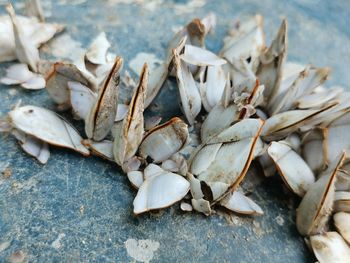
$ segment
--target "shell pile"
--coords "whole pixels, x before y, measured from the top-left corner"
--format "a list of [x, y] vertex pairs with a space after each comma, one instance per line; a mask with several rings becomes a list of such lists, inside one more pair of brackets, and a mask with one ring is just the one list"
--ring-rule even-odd
[[[45, 88], [49, 96], [57, 105], [57, 111], [71, 111], [74, 117], [84, 121], [86, 139], [82, 137], [73, 126], [55, 112], [33, 105], [16, 105], [0, 123], [1, 131], [10, 133], [16, 137], [24, 151], [33, 156], [41, 163], [46, 163], [50, 156], [49, 145], [72, 149], [86, 156], [93, 154], [114, 162], [124, 171], [132, 186], [138, 190], [132, 206], [135, 214], [166, 208], [180, 201], [182, 211], [197, 211], [209, 216], [220, 206], [238, 213], [250, 215], [263, 215], [262, 209], [244, 193], [240, 185], [252, 167], [252, 162], [258, 163], [265, 176], [280, 175], [287, 188], [301, 199], [296, 215], [297, 229], [306, 239], [319, 262], [350, 262], [350, 141], [350, 93], [338, 87], [326, 89], [323, 85], [330, 73], [329, 69], [287, 62], [287, 21], [283, 20], [275, 37], [268, 46], [265, 42], [262, 17], [258, 15], [232, 26], [218, 55], [205, 48], [205, 37], [215, 26], [215, 17], [212, 13], [202, 19], [195, 19], [181, 29], [170, 41], [165, 60], [152, 70], [144, 63], [137, 83], [122, 73], [123, 59], [108, 52], [110, 45], [104, 32], [97, 37], [83, 55], [74, 61], [48, 61], [41, 59], [38, 47], [64, 28], [59, 25], [46, 23], [42, 14], [39, 1], [29, 1], [32, 17], [17, 16], [11, 5], [7, 6], [8, 16], [0, 17], [0, 29], [9, 32], [12, 36], [1, 42], [0, 61], [17, 60], [21, 63], [10, 66], [0, 82], [9, 85], [15, 84], [27, 89]], [[166, 79], [176, 77], [179, 102], [183, 114], [162, 123], [160, 117], [146, 118], [143, 112], [154, 100]], [[120, 97], [126, 94], [129, 99], [121, 103]], [[39, 35], [33, 36], [34, 32], [43, 32]]]

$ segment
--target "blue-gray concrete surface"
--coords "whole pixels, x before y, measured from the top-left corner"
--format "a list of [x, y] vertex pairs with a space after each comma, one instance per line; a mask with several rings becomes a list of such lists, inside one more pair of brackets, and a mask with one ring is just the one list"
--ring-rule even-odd
[[[51, 147], [51, 159], [44, 166], [27, 156], [12, 137], [0, 135], [0, 168], [10, 167], [12, 174], [10, 178], [0, 175], [0, 262], [5, 262], [13, 252], [20, 250], [25, 253], [30, 262], [135, 262], [128, 254], [124, 243], [129, 239], [147, 239], [159, 242], [159, 247], [154, 253], [153, 262], [315, 262], [295, 228], [293, 202], [299, 202], [286, 195], [278, 179], [269, 180], [257, 188], [252, 196], [265, 212], [264, 216], [256, 218], [217, 215], [206, 217], [196, 213], [184, 214], [177, 205], [158, 214], [149, 214], [136, 217], [132, 215], [132, 201], [136, 193], [130, 186], [125, 176], [116, 165], [94, 157], [84, 158], [73, 152]], [[195, 1], [205, 3], [202, 7], [186, 13], [175, 13], [174, 5], [183, 4], [190, 1], [158, 1], [154, 8], [148, 9], [142, 4], [115, 4], [119, 1], [61, 1], [51, 2], [51, 16], [47, 20], [67, 24], [66, 32], [85, 46], [101, 31], [105, 31], [112, 44], [112, 51], [123, 56], [127, 63], [140, 51], [153, 53], [162, 58], [173, 27], [185, 24], [196, 16], [202, 17], [210, 11], [216, 13], [218, 20], [217, 30], [207, 38], [207, 47], [215, 52], [219, 50], [228, 25], [232, 19], [262, 13], [265, 18], [265, 26], [268, 42], [279, 25], [282, 17], [287, 17], [289, 22], [289, 60], [333, 67], [333, 77], [328, 83], [332, 85], [348, 85], [350, 78], [349, 70], [350, 60], [350, 35], [349, 18], [350, 4], [345, 1], [298, 0], [286, 1], [237, 0]], [[24, 104], [31, 104], [54, 108], [45, 91], [26, 91], [19, 88], [0, 86], [0, 112], [3, 116], [15, 102], [22, 98]], [[165, 117], [179, 110], [171, 88], [175, 83], [168, 80], [156, 102], [160, 107], [153, 107], [153, 112], [161, 108]], [[5, 69], [10, 63], [0, 65], [0, 76], [4, 75]]]

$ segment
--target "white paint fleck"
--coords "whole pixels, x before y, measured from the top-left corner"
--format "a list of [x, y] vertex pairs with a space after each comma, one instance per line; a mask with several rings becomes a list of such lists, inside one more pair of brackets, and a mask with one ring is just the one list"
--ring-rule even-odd
[[62, 245], [61, 242], [61, 241], [65, 236], [65, 234], [64, 233], [60, 233], [56, 239], [56, 240], [53, 241], [51, 245], [52, 247], [56, 249], [60, 249]]
[[163, 63], [161, 62], [163, 61], [156, 57], [156, 55], [152, 53], [148, 53], [140, 52], [129, 62], [129, 67], [138, 75], [139, 75], [141, 71], [144, 64], [145, 63], [147, 63], [149, 70], [151, 73], [159, 64]]
[[155, 250], [156, 252], [160, 246], [159, 242], [151, 240], [145, 239], [147, 240], [142, 240], [128, 239], [125, 243], [125, 245], [128, 255], [137, 261], [142, 262], [150, 262], [153, 258]]
[[278, 215], [275, 219], [278, 225], [283, 226], [284, 224], [284, 220], [282, 216]]

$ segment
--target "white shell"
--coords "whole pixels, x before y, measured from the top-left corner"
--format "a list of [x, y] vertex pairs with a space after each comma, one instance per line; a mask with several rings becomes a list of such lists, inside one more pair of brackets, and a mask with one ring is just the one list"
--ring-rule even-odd
[[287, 21], [284, 19], [281, 24], [280, 28], [276, 37], [273, 41], [270, 46], [260, 57], [260, 63], [257, 70], [256, 74], [261, 83], [265, 86], [264, 95], [266, 102], [268, 102], [274, 97], [278, 94], [280, 86], [282, 74], [282, 68], [286, 59], [288, 42], [287, 31]]
[[33, 136], [50, 144], [58, 146], [72, 149], [81, 153], [84, 155], [89, 155], [89, 150], [84, 147], [81, 143], [82, 138], [72, 126], [55, 113], [49, 110], [35, 106], [27, 106], [19, 107], [9, 112], [10, 123], [17, 129], [25, 133]]
[[108, 140], [104, 140], [99, 142], [97, 142], [90, 140], [83, 140], [82, 142], [84, 146], [85, 146], [90, 149], [92, 154], [96, 155], [108, 160], [114, 161], [113, 150], [113, 142]]
[[94, 64], [105, 64], [108, 62], [107, 59], [107, 51], [111, 45], [107, 39], [106, 36], [105, 32], [101, 32], [94, 40], [91, 44], [86, 53], [85, 56], [88, 61]]
[[336, 213], [333, 217], [334, 221], [334, 224], [337, 230], [348, 244], [350, 245], [350, 214], [345, 212], [338, 212], [340, 213]]
[[96, 141], [100, 141], [106, 137], [110, 131], [115, 119], [117, 111], [117, 106], [119, 87], [120, 72], [122, 65], [123, 61], [121, 57], [117, 57], [113, 66], [110, 72], [99, 89], [98, 97], [91, 108], [88, 116], [85, 123], [85, 130], [87, 137]]
[[202, 48], [190, 45], [185, 45], [184, 52], [181, 56], [180, 54], [180, 59], [181, 59], [189, 64], [199, 66], [218, 66], [222, 65], [226, 63], [226, 60], [223, 59], [219, 57], [215, 54], [209, 51]]
[[220, 205], [221, 205], [230, 210], [241, 214], [254, 215], [263, 215], [263, 211], [260, 206], [256, 204], [256, 203], [246, 196], [240, 192], [238, 191], [234, 191], [228, 195], [223, 199], [220, 201]]
[[28, 89], [36, 90], [45, 88], [46, 82], [45, 84], [45, 80], [41, 75], [32, 73], [28, 68], [29, 67], [25, 64], [15, 64], [6, 69], [6, 76], [0, 79], [0, 82], [7, 85], [21, 85], [23, 88]]
[[167, 159], [184, 147], [187, 141], [189, 136], [187, 126], [181, 119], [175, 117], [169, 121], [161, 125], [154, 128], [148, 132], [145, 136], [139, 148], [140, 155], [145, 158], [149, 155], [156, 163], [161, 162]]
[[[51, 39], [55, 34], [63, 29], [63, 26], [57, 24], [43, 23], [39, 22], [36, 18], [32, 17], [31, 18], [18, 15], [17, 14], [16, 18], [19, 24], [21, 25], [23, 34], [26, 39], [30, 39], [33, 44], [37, 47]], [[15, 41], [12, 23], [10, 17], [7, 15], [2, 15], [0, 18], [0, 62], [11, 61], [16, 59], [15, 45]]]
[[70, 93], [70, 101], [75, 118], [82, 119], [86, 121], [91, 110], [97, 98], [97, 94], [96, 94], [90, 89], [82, 84], [78, 82], [68, 81], [67, 83]]
[[24, 33], [24, 29], [20, 23], [17, 19], [15, 12], [11, 4], [6, 5], [6, 9], [10, 16], [12, 23], [14, 35], [15, 43], [15, 52], [18, 60], [23, 63], [27, 64], [36, 73], [38, 69], [37, 65], [40, 60], [39, 52], [32, 39], [27, 38]]
[[325, 234], [312, 236], [310, 238], [310, 242], [313, 250], [316, 257], [320, 263], [346, 263], [350, 262], [350, 248], [343, 239], [337, 232], [326, 232]]
[[176, 75], [181, 102], [184, 113], [190, 125], [193, 125], [196, 117], [199, 113], [201, 109], [201, 97], [189, 68], [184, 61], [181, 60], [174, 49], [174, 59], [176, 71]]
[[315, 181], [315, 177], [312, 171], [302, 158], [286, 144], [278, 142], [272, 142], [268, 149], [268, 153], [274, 161], [281, 176], [283, 180], [292, 191], [296, 194], [300, 196], [304, 196], [307, 191], [310, 187]]
[[30, 155], [34, 157], [42, 164], [46, 164], [50, 156], [49, 145], [45, 142], [40, 140], [33, 136], [29, 135], [28, 135], [17, 130], [15, 130], [11, 132], [18, 140], [19, 141], [22, 148], [22, 149]]
[[144, 119], [143, 115], [144, 107], [144, 103], [147, 86], [148, 76], [148, 69], [146, 63], [143, 68], [142, 72], [140, 76], [140, 81], [138, 86], [135, 90], [131, 101], [129, 106], [127, 115], [124, 119], [115, 136], [114, 145], [113, 147], [114, 157], [117, 163], [122, 166], [124, 163], [134, 156], [142, 140], [143, 135], [144, 131]]
[[335, 189], [335, 185], [336, 175], [339, 168], [344, 160], [345, 156], [343, 153], [336, 162], [332, 163], [331, 165], [320, 177], [309, 189], [303, 198], [297, 210], [296, 218], [296, 222], [297, 228], [300, 234], [303, 235], [317, 234], [321, 232], [327, 222], [332, 209], [334, 197]]
[[220, 52], [221, 55], [231, 63], [240, 60], [246, 60], [250, 58], [251, 62], [251, 68], [255, 68], [257, 64], [260, 54], [265, 46], [265, 42], [263, 28], [263, 18], [261, 15], [257, 15], [242, 23], [236, 23], [230, 35], [224, 39], [224, 46]]
[[174, 173], [168, 172], [164, 172], [146, 179], [140, 187], [136, 196], [133, 203], [134, 205], [134, 213], [137, 214], [143, 213], [151, 210], [164, 208], [169, 206], [175, 203], [180, 200], [186, 195], [189, 190], [190, 186], [189, 182], [181, 176]]

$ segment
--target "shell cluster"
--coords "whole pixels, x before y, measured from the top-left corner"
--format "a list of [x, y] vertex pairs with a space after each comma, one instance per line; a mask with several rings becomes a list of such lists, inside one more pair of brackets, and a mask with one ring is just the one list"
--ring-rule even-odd
[[[248, 215], [263, 215], [262, 208], [246, 195], [240, 185], [243, 180], [248, 180], [252, 162], [257, 163], [266, 177], [279, 174], [287, 188], [301, 199], [296, 215], [296, 226], [301, 235], [305, 236], [319, 262], [350, 262], [350, 146], [350, 93], [338, 87], [326, 89], [323, 85], [330, 73], [329, 69], [287, 62], [287, 21], [283, 20], [275, 37], [268, 46], [265, 42], [263, 27], [263, 18], [259, 15], [233, 25], [223, 42], [223, 46], [218, 55], [205, 48], [205, 37], [215, 26], [215, 17], [212, 13], [202, 19], [195, 19], [185, 26], [170, 40], [164, 61], [152, 70], [144, 63], [137, 84], [126, 74], [122, 74], [123, 59], [108, 52], [110, 45], [104, 32], [97, 37], [83, 55], [73, 61], [49, 61], [41, 59], [38, 47], [63, 29], [62, 25], [51, 24], [44, 21], [39, 1], [29, 1], [30, 17], [17, 16], [11, 5], [6, 6], [9, 16], [0, 17], [0, 28], [10, 32], [11, 37], [5, 40], [0, 49], [0, 62], [17, 59], [21, 63], [10, 66], [0, 83], [10, 85], [19, 85], [27, 89], [46, 89], [49, 96], [57, 105], [57, 111], [71, 111], [74, 118], [84, 121], [86, 139], [82, 137], [72, 125], [55, 112], [33, 105], [16, 105], [0, 123], [0, 130], [16, 137], [24, 151], [33, 156], [41, 163], [46, 163], [50, 156], [49, 145], [72, 149], [86, 156], [93, 154], [114, 162], [124, 171], [132, 186], [138, 190], [133, 203], [135, 214], [166, 208], [180, 201], [182, 211], [197, 211], [207, 215], [213, 214], [218, 206], [235, 212]], [[175, 77], [178, 89], [179, 104], [183, 114], [161, 124], [161, 117], [146, 118], [143, 112], [154, 100], [166, 79]], [[43, 32], [34, 39], [32, 32]], [[119, 95], [129, 98], [123, 101]]]

